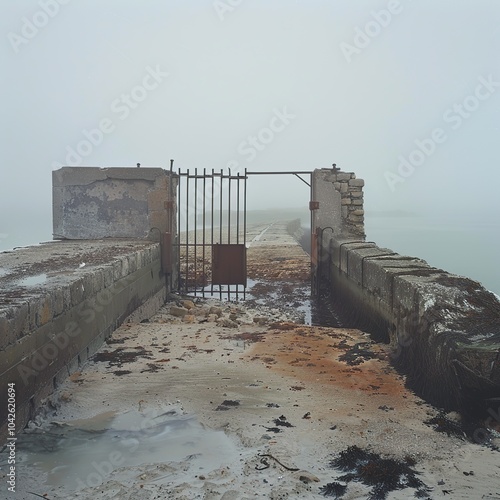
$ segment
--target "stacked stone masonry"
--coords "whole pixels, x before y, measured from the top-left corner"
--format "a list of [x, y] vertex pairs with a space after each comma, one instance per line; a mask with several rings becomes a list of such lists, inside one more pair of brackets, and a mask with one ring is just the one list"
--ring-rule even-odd
[[364, 221], [363, 192], [364, 180], [356, 178], [355, 172], [341, 172], [330, 169], [315, 170], [314, 176], [316, 185], [319, 183], [331, 183], [336, 191], [340, 194], [340, 206], [341, 224], [340, 233], [345, 235], [352, 234], [364, 236]]
[[[421, 394], [435, 402], [453, 408], [459, 408], [469, 397], [500, 398], [500, 364], [497, 359], [500, 348], [500, 300], [479, 283], [430, 266], [423, 260], [413, 257], [404, 256], [365, 240], [362, 181], [353, 174], [323, 169], [314, 172], [314, 190], [320, 198], [319, 209], [315, 211], [313, 232], [319, 232], [317, 264], [313, 269], [315, 282], [326, 282], [335, 300], [343, 302], [365, 326], [369, 323], [381, 340], [388, 342], [393, 346], [395, 359], [420, 386]], [[330, 226], [334, 231], [325, 231]]]
[[358, 317], [369, 319], [379, 338], [393, 345], [393, 358], [419, 385], [422, 394], [435, 403], [451, 408], [459, 408], [471, 397], [500, 397], [500, 365], [497, 358], [500, 351], [500, 300], [477, 282], [431, 266], [420, 258], [404, 256], [353, 236], [345, 238], [332, 238], [328, 243], [328, 250], [324, 249], [325, 261], [320, 264], [320, 273], [329, 282], [333, 295], [355, 309]]

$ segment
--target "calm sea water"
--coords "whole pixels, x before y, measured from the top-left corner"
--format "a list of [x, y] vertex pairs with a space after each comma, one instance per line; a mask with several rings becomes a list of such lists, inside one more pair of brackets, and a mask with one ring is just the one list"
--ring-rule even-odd
[[34, 209], [32, 213], [26, 214], [18, 214], [15, 220], [6, 213], [2, 214], [0, 220], [0, 251], [10, 250], [16, 247], [32, 245], [52, 240], [52, 227], [51, 214]]
[[372, 214], [366, 214], [365, 229], [368, 241], [374, 241], [380, 246], [387, 247], [400, 254], [422, 258], [427, 261], [429, 265], [443, 269], [452, 273], [471, 278], [480, 282], [489, 290], [500, 295], [500, 267], [498, 263], [500, 244], [500, 222], [495, 214], [470, 214], [402, 216], [391, 216]]
[[[366, 212], [365, 227], [368, 241], [374, 241], [380, 246], [389, 248], [401, 254], [422, 258], [432, 266], [479, 281], [488, 289], [500, 295], [500, 267], [498, 263], [500, 244], [500, 221], [495, 214], [440, 215], [394, 216]], [[51, 214], [46, 214], [42, 217], [35, 212], [16, 224], [0, 225], [0, 251], [11, 249], [15, 247], [35, 244], [52, 239]], [[308, 221], [303, 219], [304, 226], [308, 225]]]

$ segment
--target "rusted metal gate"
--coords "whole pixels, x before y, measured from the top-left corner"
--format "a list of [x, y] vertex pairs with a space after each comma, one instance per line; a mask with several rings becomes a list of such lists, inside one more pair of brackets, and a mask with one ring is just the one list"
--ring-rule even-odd
[[[203, 169], [178, 171], [177, 215], [178, 219], [177, 229], [178, 233], [175, 244], [178, 274], [177, 281], [179, 292], [196, 296], [218, 295], [230, 299], [245, 299], [247, 280], [247, 214], [247, 178], [252, 175], [294, 175], [310, 188], [311, 238], [311, 282], [313, 295], [317, 294], [318, 241], [313, 222], [313, 212], [319, 208], [319, 203], [313, 199], [312, 178], [313, 171], [246, 171], [236, 173]], [[311, 177], [309, 182], [302, 177], [304, 175]]]
[[178, 292], [202, 296], [218, 294], [221, 298], [225, 296], [236, 299], [245, 298], [247, 280], [246, 271], [246, 230], [247, 172], [232, 174], [230, 169], [226, 174], [222, 169], [220, 172], [194, 169], [187, 171], [178, 170], [179, 180], [177, 200], [178, 208], [178, 226], [177, 253], [179, 274], [178, 279]]

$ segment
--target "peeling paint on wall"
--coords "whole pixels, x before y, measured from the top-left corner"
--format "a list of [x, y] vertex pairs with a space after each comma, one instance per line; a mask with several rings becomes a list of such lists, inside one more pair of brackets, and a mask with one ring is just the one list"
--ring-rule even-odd
[[[175, 214], [169, 214], [166, 203], [169, 199], [170, 181], [176, 183], [176, 178], [170, 179], [171, 173], [160, 168], [108, 168], [104, 169], [96, 167], [64, 167], [53, 172], [53, 239], [96, 239], [109, 237], [130, 238], [147, 238], [153, 226], [166, 233], [169, 226], [170, 216], [175, 222]], [[171, 192], [175, 192], [175, 184]]]

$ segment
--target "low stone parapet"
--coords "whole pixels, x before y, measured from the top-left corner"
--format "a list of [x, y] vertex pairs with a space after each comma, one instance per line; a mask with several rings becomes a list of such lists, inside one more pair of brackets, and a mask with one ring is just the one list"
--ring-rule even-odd
[[[133, 312], [137, 322], [154, 314], [165, 301], [167, 291], [165, 274], [161, 271], [160, 244], [139, 240], [93, 240], [56, 242], [0, 254], [0, 285], [2, 289], [0, 300], [0, 389], [6, 395], [8, 384], [15, 384], [16, 396], [16, 428], [21, 429], [34, 414], [42, 399], [46, 398], [61, 380], [77, 370], [102, 344], [109, 335]], [[5, 404], [0, 411], [0, 437], [5, 438], [7, 414]]]
[[428, 399], [436, 404], [450, 408], [457, 408], [500, 397], [500, 302], [496, 296], [474, 280], [452, 274], [429, 265], [420, 258], [405, 256], [354, 237], [348, 238], [331, 238], [322, 250], [323, 258], [319, 265], [320, 275], [329, 282], [334, 299], [342, 301], [349, 308], [356, 309], [358, 317], [371, 322], [373, 332], [379, 339], [392, 345], [394, 362], [407, 373], [410, 383]]

